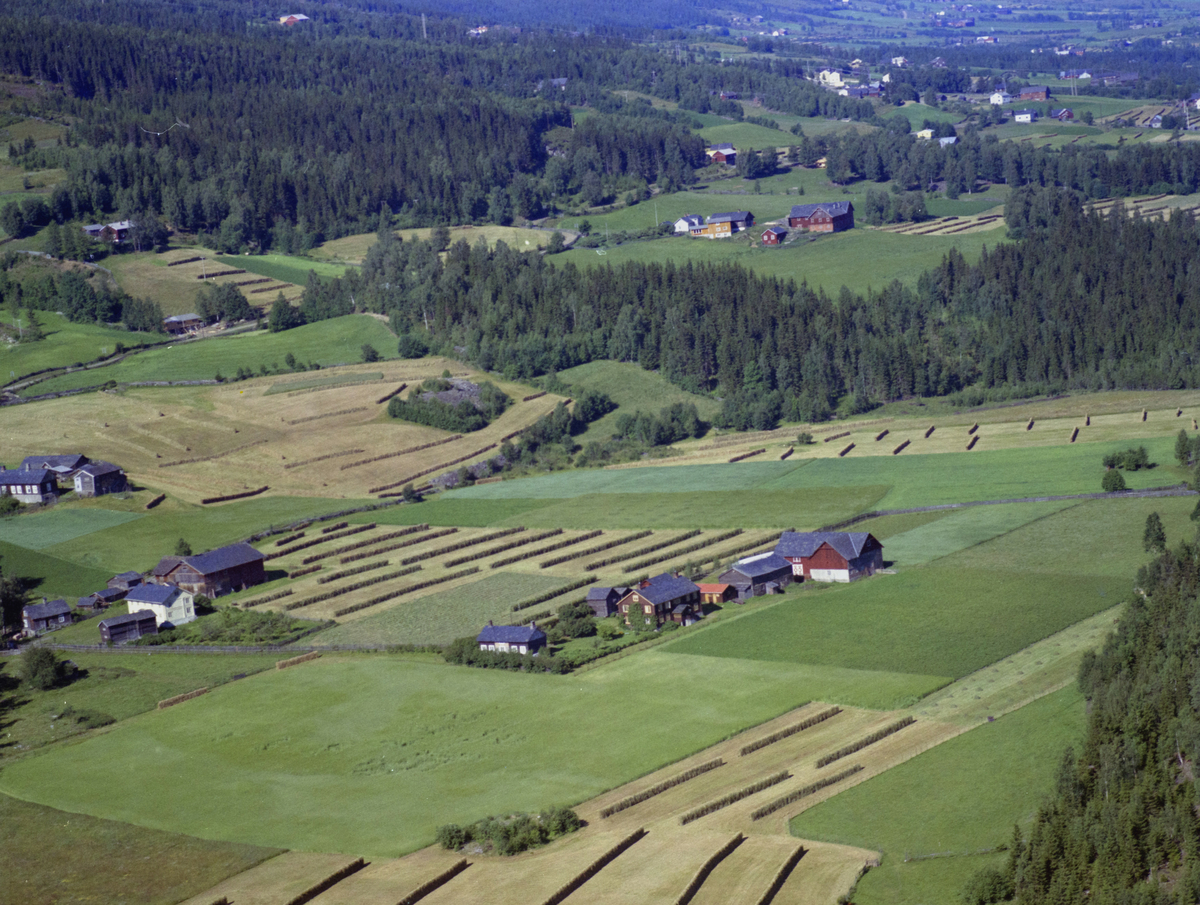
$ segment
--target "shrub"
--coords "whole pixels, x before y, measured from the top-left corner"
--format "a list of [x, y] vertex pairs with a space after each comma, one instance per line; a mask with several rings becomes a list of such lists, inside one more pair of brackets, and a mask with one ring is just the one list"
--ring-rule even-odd
[[963, 889], [962, 898], [964, 905], [986, 905], [1012, 899], [1015, 893], [1015, 888], [1012, 881], [1005, 873], [994, 867], [987, 867], [978, 871], [970, 877]]
[[52, 649], [37, 646], [27, 648], [20, 656], [19, 672], [22, 682], [38, 690], [47, 690], [58, 685], [65, 678], [66, 666]]
[[1125, 480], [1121, 472], [1115, 469], [1107, 470], [1102, 479], [1102, 490], [1105, 492], [1119, 492], [1127, 489]]
[[445, 850], [455, 851], [463, 847], [471, 839], [469, 831], [456, 824], [448, 824], [438, 828], [436, 832], [436, 840]]
[[800, 432], [797, 436], [797, 445], [810, 445], [815, 442], [813, 436], [810, 432]]
[[379, 361], [380, 357], [379, 353], [370, 343], [361, 345], [361, 353], [363, 362], [367, 363], [371, 363]]

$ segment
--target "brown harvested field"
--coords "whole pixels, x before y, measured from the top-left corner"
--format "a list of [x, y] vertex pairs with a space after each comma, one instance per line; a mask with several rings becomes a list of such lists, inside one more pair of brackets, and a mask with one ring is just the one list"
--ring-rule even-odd
[[[373, 863], [334, 886], [311, 901], [320, 905], [393, 905], [425, 883], [438, 876], [460, 860], [462, 856], [431, 847], [404, 858]], [[452, 880], [450, 884], [461, 883], [474, 867], [469, 867], [466, 873]]]
[[206, 892], [186, 900], [180, 905], [209, 905], [223, 896], [236, 905], [279, 905], [304, 892], [331, 875], [353, 862], [356, 858], [340, 854], [286, 852], [219, 884]]

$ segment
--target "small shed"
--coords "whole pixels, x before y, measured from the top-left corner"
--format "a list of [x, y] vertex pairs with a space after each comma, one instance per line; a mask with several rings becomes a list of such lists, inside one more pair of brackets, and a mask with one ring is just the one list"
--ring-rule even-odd
[[63, 598], [50, 601], [43, 599], [42, 603], [24, 606], [22, 613], [23, 628], [26, 632], [32, 634], [39, 634], [69, 625], [72, 621], [71, 608]]
[[204, 319], [193, 313], [175, 315], [164, 318], [163, 327], [166, 332], [173, 335], [177, 335], [194, 332], [204, 325]]
[[126, 596], [127, 590], [118, 588], [107, 588], [81, 598], [77, 602], [76, 609], [92, 613], [106, 609]]
[[1038, 117], [1038, 112], [1033, 109], [1022, 109], [1014, 112], [1013, 116], [1016, 123], [1032, 123], [1036, 121]]
[[622, 587], [606, 587], [594, 586], [589, 589], [586, 601], [594, 614], [595, 618], [605, 618], [614, 615], [618, 612], [617, 603], [628, 592], [628, 588]]
[[477, 637], [480, 651], [487, 651], [536, 655], [546, 646], [547, 636], [532, 622], [527, 626], [502, 625], [497, 627], [490, 620]]
[[136, 640], [142, 636], [158, 634], [157, 622], [153, 613], [146, 611], [140, 611], [102, 619], [98, 625], [102, 644], [122, 644]]
[[732, 165], [736, 164], [736, 157], [737, 153], [736, 149], [732, 144], [726, 143], [722, 143], [710, 146], [706, 150], [706, 154], [711, 162]]
[[735, 563], [719, 577], [720, 582], [734, 586], [738, 600], [779, 592], [792, 582], [793, 572], [791, 564], [784, 558], [773, 552], [748, 557]]
[[120, 589], [126, 591], [143, 583], [143, 576], [138, 571], [127, 571], [117, 574], [107, 582], [107, 587], [111, 589]]
[[737, 598], [737, 590], [732, 584], [715, 583], [701, 583], [699, 587], [702, 603], [718, 605]]
[[128, 484], [125, 474], [118, 466], [108, 462], [99, 461], [85, 465], [75, 472], [73, 481], [76, 494], [82, 497], [92, 497], [128, 491]]
[[763, 233], [761, 239], [763, 245], [780, 245], [787, 234], [788, 230], [782, 227], [775, 226], [767, 228]]

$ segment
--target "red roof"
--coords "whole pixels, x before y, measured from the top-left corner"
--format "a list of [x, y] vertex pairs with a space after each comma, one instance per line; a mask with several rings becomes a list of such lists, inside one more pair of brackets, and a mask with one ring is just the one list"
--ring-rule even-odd
[[718, 594], [723, 593], [731, 586], [727, 584], [700, 584], [698, 586], [701, 593], [714, 593]]

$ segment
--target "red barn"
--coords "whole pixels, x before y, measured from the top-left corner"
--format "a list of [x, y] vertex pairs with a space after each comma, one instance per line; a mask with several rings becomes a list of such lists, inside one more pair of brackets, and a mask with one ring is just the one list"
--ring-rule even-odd
[[799, 205], [793, 206], [788, 219], [788, 225], [793, 228], [800, 228], [816, 232], [835, 232], [853, 229], [854, 223], [853, 202], [845, 201]]
[[850, 582], [873, 574], [883, 567], [882, 544], [869, 533], [821, 532], [801, 532], [785, 531], [774, 551], [791, 563], [795, 576], [820, 581]]
[[788, 230], [781, 227], [770, 227], [763, 232], [762, 237], [762, 243], [765, 245], [780, 245], [787, 234]]

